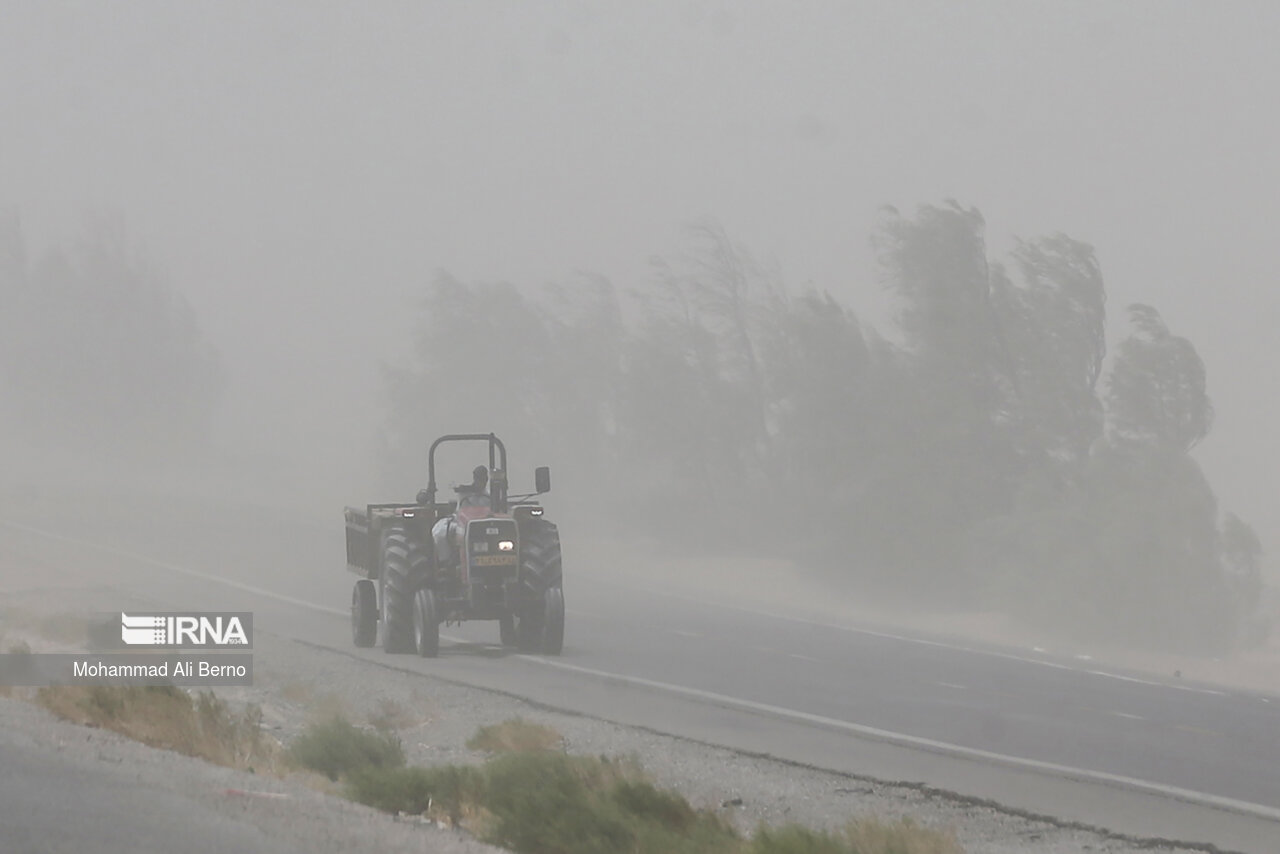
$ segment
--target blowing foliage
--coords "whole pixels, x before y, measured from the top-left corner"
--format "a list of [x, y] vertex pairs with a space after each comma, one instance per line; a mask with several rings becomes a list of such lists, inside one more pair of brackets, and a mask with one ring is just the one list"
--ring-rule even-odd
[[205, 440], [225, 383], [218, 355], [202, 333], [191, 306], [129, 244], [119, 229], [105, 223], [90, 229], [76, 241], [35, 254], [29, 248], [16, 217], [0, 217], [0, 388], [0, 432], [27, 447], [77, 447], [141, 458], [179, 452]]
[[1213, 422], [1204, 366], [1190, 341], [1172, 333], [1150, 305], [1129, 307], [1131, 328], [1106, 373], [1106, 289], [1093, 248], [1063, 235], [1020, 241], [1004, 263], [989, 257], [982, 214], [950, 202], [905, 216], [889, 209], [875, 238], [884, 281], [900, 308], [894, 343], [876, 333], [830, 293], [810, 288], [794, 293], [711, 221], [689, 227], [686, 252], [654, 259], [652, 281], [627, 291], [596, 275], [531, 291], [505, 283], [463, 283], [441, 272], [424, 291], [416, 363], [388, 370], [388, 471], [423, 471], [421, 434], [443, 429], [442, 400], [450, 413], [469, 413], [465, 429], [496, 430], [557, 470], [559, 500], [601, 525], [703, 549], [786, 553], [848, 580], [852, 590], [934, 596], [939, 602], [1006, 607], [1066, 632], [1180, 650], [1219, 650], [1236, 642], [1258, 603], [1260, 546], [1247, 523], [1219, 513], [1212, 490], [1189, 453]]

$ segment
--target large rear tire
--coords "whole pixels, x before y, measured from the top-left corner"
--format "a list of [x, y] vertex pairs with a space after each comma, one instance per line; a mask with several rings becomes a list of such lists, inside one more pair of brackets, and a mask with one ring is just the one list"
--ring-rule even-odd
[[429, 588], [422, 588], [415, 593], [413, 614], [414, 648], [419, 656], [433, 658], [439, 655], [439, 623], [434, 594]]
[[383, 538], [381, 570], [382, 582], [382, 642], [384, 650], [389, 653], [407, 653], [414, 651], [413, 622], [413, 595], [425, 580], [429, 567], [429, 556], [422, 546], [414, 541], [403, 526], [397, 525], [387, 530]]
[[564, 603], [562, 587], [562, 561], [560, 540], [556, 524], [538, 519], [530, 521], [521, 536], [521, 579], [525, 600], [517, 630], [519, 646], [525, 651], [559, 656], [563, 646], [564, 620]]
[[355, 584], [352, 595], [351, 618], [353, 640], [355, 647], [368, 648], [375, 645], [377, 634], [378, 611], [376, 589], [372, 581], [368, 579], [360, 579]]

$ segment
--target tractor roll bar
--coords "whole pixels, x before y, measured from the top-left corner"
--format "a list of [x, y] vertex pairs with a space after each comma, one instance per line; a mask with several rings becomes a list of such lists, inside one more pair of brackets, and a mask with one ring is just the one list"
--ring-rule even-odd
[[492, 432], [487, 434], [450, 434], [439, 437], [431, 445], [429, 450], [428, 471], [428, 484], [426, 488], [428, 495], [428, 503], [434, 503], [437, 488], [436, 484], [434, 458], [437, 447], [443, 443], [454, 441], [484, 441], [488, 443], [489, 457], [489, 469], [503, 472], [504, 476], [507, 469], [507, 462], [505, 446]]

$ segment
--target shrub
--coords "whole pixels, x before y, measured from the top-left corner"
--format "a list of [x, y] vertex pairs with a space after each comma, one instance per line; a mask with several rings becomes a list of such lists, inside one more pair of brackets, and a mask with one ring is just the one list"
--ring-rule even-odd
[[362, 768], [397, 768], [404, 765], [405, 757], [401, 743], [393, 733], [361, 730], [340, 716], [333, 716], [327, 720], [311, 725], [290, 744], [289, 756], [298, 765], [326, 775], [331, 781]]
[[467, 743], [467, 748], [492, 753], [535, 751], [556, 749], [563, 744], [563, 737], [552, 728], [529, 722], [517, 717], [498, 724], [483, 726], [477, 732]]

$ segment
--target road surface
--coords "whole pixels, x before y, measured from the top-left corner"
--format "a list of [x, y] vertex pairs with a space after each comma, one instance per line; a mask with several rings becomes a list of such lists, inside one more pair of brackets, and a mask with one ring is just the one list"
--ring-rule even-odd
[[48, 515], [10, 507], [1, 532], [7, 542], [46, 566], [95, 564], [106, 583], [142, 593], [163, 607], [253, 610], [256, 629], [381, 664], [510, 692], [550, 705], [824, 768], [887, 779], [915, 781], [1023, 810], [1142, 836], [1210, 842], [1228, 849], [1273, 853], [1280, 850], [1280, 698], [1113, 671], [1088, 662], [1057, 660], [1029, 651], [980, 647], [864, 625], [688, 597], [573, 565], [572, 531], [566, 529], [566, 595], [569, 611], [565, 653], [555, 660], [513, 654], [498, 648], [495, 622], [450, 627], [438, 661], [351, 648], [346, 612], [353, 576], [343, 571], [341, 510], [325, 521], [240, 506], [174, 502], [141, 510], [123, 501], [112, 509], [51, 524]]

